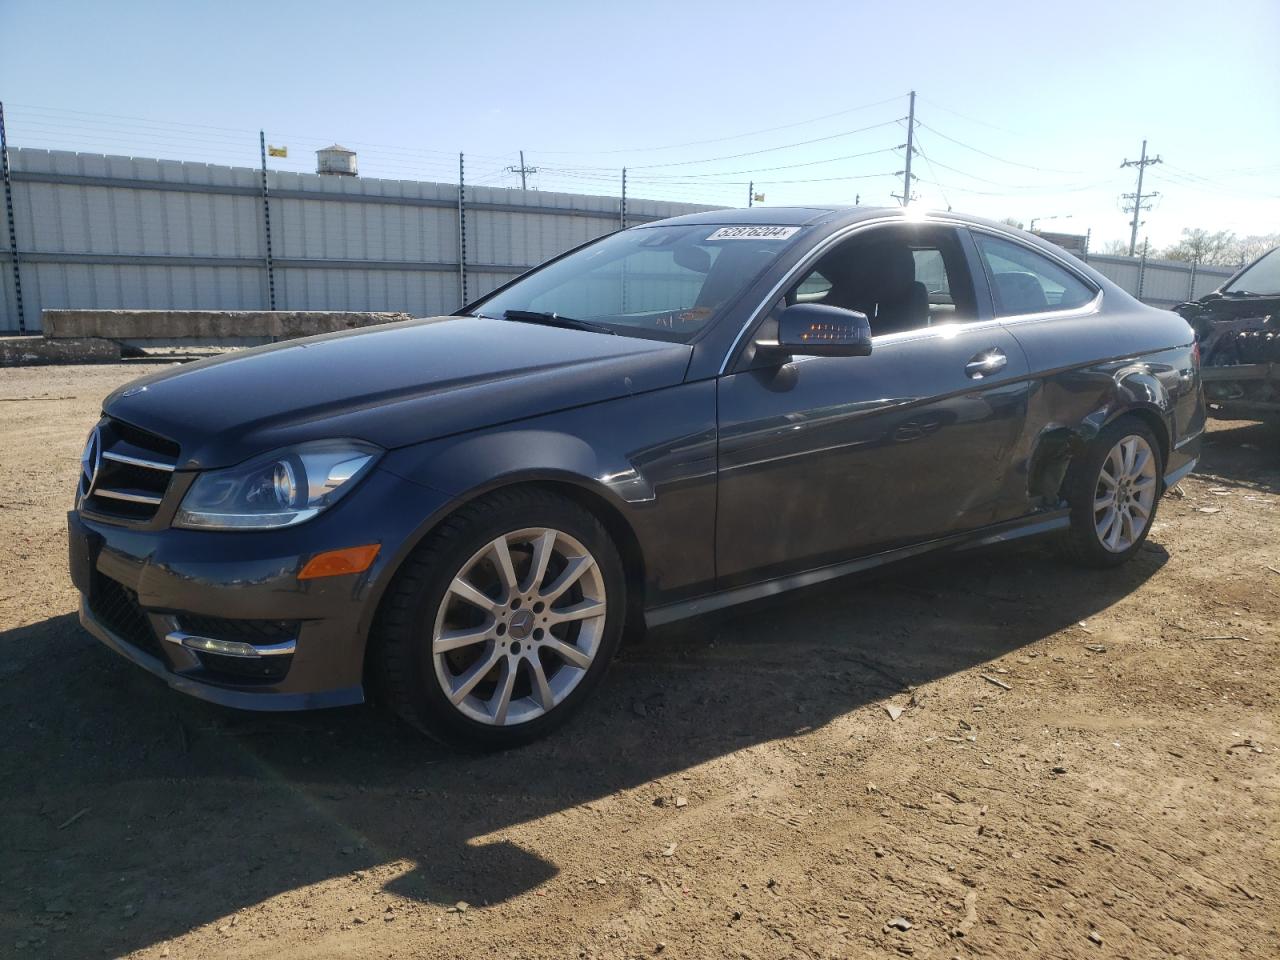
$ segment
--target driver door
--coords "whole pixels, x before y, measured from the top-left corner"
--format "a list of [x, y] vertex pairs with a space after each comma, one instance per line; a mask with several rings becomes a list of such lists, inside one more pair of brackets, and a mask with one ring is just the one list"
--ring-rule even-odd
[[[933, 539], [1016, 516], [1021, 507], [1008, 501], [1006, 477], [1011, 451], [1025, 419], [1029, 387], [1027, 362], [1015, 339], [994, 320], [980, 319], [964, 241], [952, 227], [923, 224], [871, 228], [840, 245], [788, 291], [787, 301], [845, 299], [833, 305], [862, 309], [871, 319], [874, 351], [867, 357], [795, 357], [785, 365], [746, 364], [718, 381], [719, 459], [716, 554], [719, 585], [726, 588]], [[906, 246], [911, 257], [893, 248], [894, 280], [879, 266], [861, 287], [856, 265], [882, 259], [883, 245]]]

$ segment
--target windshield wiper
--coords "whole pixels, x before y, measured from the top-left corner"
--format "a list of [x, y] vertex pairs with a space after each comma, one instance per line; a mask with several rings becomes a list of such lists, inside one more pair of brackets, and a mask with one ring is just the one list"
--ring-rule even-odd
[[511, 321], [526, 322], [549, 326], [615, 335], [616, 331], [604, 325], [562, 316], [554, 312], [534, 311], [512, 309], [503, 312], [502, 319]]

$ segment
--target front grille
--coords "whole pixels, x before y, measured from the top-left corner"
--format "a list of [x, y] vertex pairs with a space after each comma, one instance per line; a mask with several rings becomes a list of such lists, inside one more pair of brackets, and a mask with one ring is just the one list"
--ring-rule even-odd
[[203, 668], [215, 678], [237, 683], [250, 682], [271, 683], [283, 680], [288, 673], [293, 657], [289, 655], [270, 656], [254, 659], [225, 656], [203, 652], [197, 652], [197, 656]]
[[82, 508], [99, 516], [134, 522], [144, 522], [153, 518], [159, 509], [175, 469], [179, 454], [178, 445], [171, 441], [109, 417], [98, 425], [90, 439], [83, 458], [79, 492]]
[[89, 607], [94, 616], [112, 632], [129, 644], [164, 661], [161, 643], [138, 599], [135, 591], [100, 573], [94, 572], [89, 598]]
[[1254, 364], [1280, 361], [1280, 335], [1272, 330], [1241, 331], [1237, 336], [1236, 348], [1239, 361], [1244, 364]]

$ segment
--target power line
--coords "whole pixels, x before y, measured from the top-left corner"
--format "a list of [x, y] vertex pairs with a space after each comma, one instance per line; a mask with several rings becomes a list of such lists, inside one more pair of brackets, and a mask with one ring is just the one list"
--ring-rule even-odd
[[919, 125], [929, 130], [940, 137], [964, 148], [988, 158], [1008, 165], [1041, 172], [1073, 174], [1082, 174], [1088, 171], [1072, 170], [1038, 166], [1008, 159], [983, 150], [947, 134], [920, 120]]
[[703, 145], [734, 140], [801, 126], [873, 108], [897, 101], [900, 97], [897, 96], [850, 108], [821, 116], [763, 129], [721, 137], [648, 147], [626, 148], [592, 151], [569, 151], [559, 150], [551, 151], [543, 150], [538, 153], [557, 155], [575, 155], [588, 156], [647, 152]]
[[948, 113], [952, 114], [962, 119], [988, 127], [1000, 131], [1017, 135], [1017, 132], [1001, 126], [964, 114], [934, 100], [932, 98], [920, 97], [921, 100]]
[[945, 186], [938, 180], [933, 164], [917, 134], [917, 141], [920, 145], [917, 149], [922, 158], [928, 166], [930, 174], [935, 178], [934, 185], [938, 186], [940, 194], [949, 212], [952, 208], [952, 204], [947, 194]]
[[[124, 120], [156, 126], [159, 132], [166, 129], [173, 133], [190, 133], [194, 131], [215, 131], [207, 137], [238, 141], [243, 137], [252, 142], [256, 132], [248, 128], [227, 127], [142, 117], [76, 110], [68, 108], [41, 106], [25, 104], [10, 104], [28, 110], [55, 114], [45, 120], [68, 124], [78, 123], [85, 124], [95, 123], [118, 127], [114, 124], [107, 124], [107, 120]], [[356, 146], [377, 148], [391, 152], [407, 154], [428, 154], [452, 159], [456, 154], [448, 151], [419, 148], [408, 148], [403, 145], [382, 143], [344, 138], [346, 142]], [[328, 143], [334, 142], [332, 136], [320, 136], [275, 130], [272, 136]], [[468, 155], [493, 160], [506, 159], [509, 155], [477, 154]], [[72, 114], [71, 118], [55, 116], [59, 113]], [[236, 137], [225, 137], [224, 134], [236, 134]]]
[[[685, 166], [716, 162], [754, 156], [837, 139], [896, 124], [898, 120], [889, 120], [867, 126], [822, 137], [765, 148], [728, 155], [691, 160], [641, 165], [628, 165], [628, 170], [651, 169], [661, 169], [678, 166]], [[598, 170], [617, 168], [598, 167], [577, 167], [583, 170], [593, 169]]]
[[[896, 148], [886, 147], [854, 154], [769, 167], [722, 171], [711, 173], [688, 173], [667, 175], [655, 174], [632, 178], [638, 180], [647, 180], [651, 182], [685, 180], [694, 182], [698, 179], [752, 174], [802, 168], [831, 163], [844, 161], [893, 152]], [[580, 172], [580, 168], [562, 168], [548, 167], [544, 165], [542, 169]], [[638, 169], [629, 166], [629, 170]]]

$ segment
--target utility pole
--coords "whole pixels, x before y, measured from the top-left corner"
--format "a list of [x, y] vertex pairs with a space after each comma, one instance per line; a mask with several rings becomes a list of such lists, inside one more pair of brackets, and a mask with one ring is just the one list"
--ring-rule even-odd
[[521, 186], [522, 192], [526, 191], [526, 174], [536, 174], [539, 168], [533, 167], [528, 167], [525, 165], [523, 149], [519, 153], [520, 162], [518, 167], [514, 166], [509, 166], [505, 168], [507, 172], [515, 173], [519, 173], [521, 178]]
[[1163, 162], [1158, 154], [1155, 158], [1147, 158], [1147, 142], [1144, 138], [1142, 143], [1141, 158], [1136, 161], [1128, 161], [1126, 157], [1120, 168], [1134, 167], [1138, 169], [1136, 191], [1131, 194], [1124, 194], [1123, 199], [1132, 201], [1132, 207], [1125, 207], [1125, 212], [1132, 212], [1133, 216], [1131, 223], [1131, 238], [1129, 250], [1129, 257], [1135, 256], [1137, 234], [1140, 223], [1141, 212], [1150, 206], [1149, 202], [1151, 198], [1159, 196], [1158, 192], [1153, 191], [1144, 195], [1143, 190], [1144, 171], [1147, 166]]
[[909, 96], [909, 108], [907, 132], [907, 142], [904, 146], [906, 152], [905, 169], [899, 172], [904, 178], [902, 195], [891, 194], [900, 200], [902, 206], [906, 207], [912, 198], [911, 191], [911, 182], [914, 176], [911, 172], [912, 160], [914, 152], [914, 119], [916, 92], [911, 90]]
[[749, 182], [748, 201], [748, 206], [750, 209], [753, 205], [754, 195], [754, 186], [753, 181]]
[[7, 149], [7, 139], [4, 118], [3, 102], [0, 102], [0, 174], [2, 174], [8, 233], [9, 249], [12, 265], [18, 328], [18, 333], [26, 333], [25, 315], [22, 295], [20, 261], [16, 238], [15, 216], [12, 195], [11, 174]]

